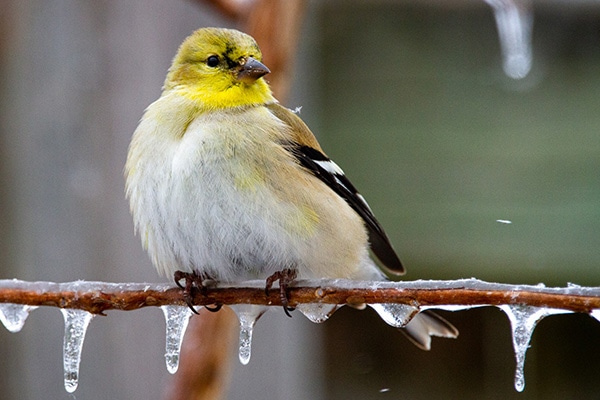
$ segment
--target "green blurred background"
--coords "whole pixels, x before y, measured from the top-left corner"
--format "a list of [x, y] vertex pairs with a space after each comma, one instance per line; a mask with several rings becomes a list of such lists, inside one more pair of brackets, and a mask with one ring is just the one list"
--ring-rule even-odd
[[[409, 278], [432, 277], [448, 279], [473, 276], [489, 280], [563, 285], [568, 281], [593, 285], [599, 282], [600, 240], [600, 26], [597, 14], [569, 15], [564, 7], [550, 10], [538, 6], [534, 24], [534, 61], [532, 74], [523, 81], [514, 81], [503, 74], [497, 33], [490, 9], [484, 3], [474, 7], [448, 8], [336, 2], [322, 11], [322, 21], [337, 21], [322, 24], [319, 54], [323, 64], [322, 89], [322, 139], [324, 146], [362, 190], [394, 240], [409, 269]], [[512, 220], [512, 225], [498, 224], [497, 219]]]
[[[361, 190], [388, 231], [408, 269], [407, 279], [431, 278], [448, 279], [475, 277], [492, 281], [566, 286], [568, 282], [596, 286], [600, 283], [600, 26], [600, 7], [578, 8], [572, 4], [535, 2], [533, 37], [533, 71], [522, 81], [514, 81], [503, 74], [498, 37], [492, 13], [484, 3], [432, 5], [421, 2], [333, 3], [321, 10], [319, 58], [323, 65], [319, 106], [323, 146]], [[328, 398], [419, 399], [600, 399], [600, 364], [595, 356], [600, 348], [600, 325], [585, 315], [554, 316], [544, 320], [536, 331], [527, 357], [525, 393], [517, 393], [512, 386], [514, 363], [508, 320], [501, 311], [488, 308], [444, 315], [462, 331], [458, 341], [436, 340], [429, 354], [410, 348], [373, 314], [342, 310], [325, 325], [327, 335]], [[500, 224], [497, 220], [511, 220], [512, 224]]]
[[[406, 279], [456, 279], [469, 277], [511, 283], [600, 285], [600, 5], [596, 2], [534, 1], [533, 71], [519, 82], [504, 76], [494, 17], [483, 1], [311, 1], [302, 31], [293, 94], [286, 105], [303, 107], [301, 115], [314, 130], [327, 153], [336, 160], [369, 201], [409, 270]], [[0, 252], [0, 277], [40, 280], [160, 281], [134, 235], [124, 196], [122, 171], [129, 139], [145, 107], [159, 95], [166, 70], [181, 40], [200, 26], [233, 26], [208, 6], [189, 1], [101, 1], [97, 2], [13, 0], [0, 4]], [[535, 332], [527, 358], [525, 393], [513, 389], [514, 360], [507, 318], [498, 309], [488, 308], [443, 314], [461, 329], [459, 340], [436, 339], [430, 352], [419, 351], [372, 312], [342, 309], [323, 325], [313, 325], [299, 315], [290, 320], [281, 313], [269, 313], [257, 324], [252, 361], [244, 368], [234, 359], [229, 399], [600, 399], [600, 324], [586, 315], [549, 316]], [[164, 329], [160, 310], [144, 310], [94, 319], [84, 349], [78, 399], [159, 399], [169, 378], [163, 363]], [[0, 399], [70, 398], [62, 387], [62, 322], [58, 310], [37, 310], [17, 336], [0, 329]]]

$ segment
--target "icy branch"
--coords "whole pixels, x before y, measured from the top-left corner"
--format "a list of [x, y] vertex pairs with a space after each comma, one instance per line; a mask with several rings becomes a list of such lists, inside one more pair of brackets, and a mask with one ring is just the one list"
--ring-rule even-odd
[[[491, 283], [473, 279], [451, 281], [371, 282], [340, 280], [298, 280], [288, 291], [289, 305], [297, 307], [298, 311], [314, 322], [324, 322], [342, 305], [361, 305], [367, 303], [389, 324], [397, 328], [405, 326], [417, 312], [431, 308], [455, 310], [488, 305], [500, 307], [510, 319], [516, 360], [515, 387], [519, 392], [525, 388], [524, 369], [525, 355], [537, 322], [549, 315], [584, 311], [600, 321], [600, 288], [569, 285], [565, 288], [548, 288], [543, 285], [514, 285]], [[30, 312], [40, 306], [52, 306], [61, 308], [65, 319], [64, 362], [64, 385], [69, 394], [77, 388], [81, 353], [86, 329], [94, 314], [103, 314], [108, 310], [133, 310], [148, 306], [161, 307], [165, 314], [167, 336], [165, 356], [168, 370], [173, 374], [178, 368], [181, 344], [191, 313], [185, 302], [182, 290], [169, 284], [117, 283], [76, 281], [68, 283], [30, 282], [15, 280], [0, 280], [0, 320], [12, 333], [20, 330]], [[265, 294], [264, 281], [249, 281], [230, 286], [212, 285], [202, 291], [196, 290], [194, 300], [195, 305], [229, 304], [240, 320], [239, 356], [242, 363], [246, 365], [250, 361], [253, 326], [269, 306], [281, 306], [281, 297], [277, 287]]]
[[[525, 305], [589, 313], [600, 308], [600, 288], [572, 285], [562, 288], [548, 288], [542, 285], [515, 285], [491, 283], [473, 279], [449, 281], [369, 282], [342, 280], [298, 280], [288, 293], [290, 306], [308, 303], [332, 304], [397, 303], [423, 308], [434, 308], [457, 309], [489, 305]], [[33, 306], [49, 306], [84, 310], [94, 314], [102, 314], [108, 310], [133, 310], [149, 306], [184, 305], [183, 293], [179, 288], [166, 284], [87, 282], [83, 281], [64, 283], [40, 282], [29, 282], [17, 280], [0, 280], [0, 303], [9, 303]], [[194, 298], [195, 305], [224, 304], [249, 304], [275, 306], [281, 306], [278, 288], [272, 289], [266, 297], [263, 281], [248, 281], [229, 286], [221, 285], [209, 286], [205, 294], [197, 292]]]

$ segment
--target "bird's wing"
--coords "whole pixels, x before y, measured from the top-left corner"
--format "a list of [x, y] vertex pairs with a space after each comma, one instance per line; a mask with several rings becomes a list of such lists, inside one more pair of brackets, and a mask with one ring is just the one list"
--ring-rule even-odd
[[363, 197], [348, 179], [340, 167], [326, 156], [312, 133], [302, 120], [289, 110], [277, 104], [267, 106], [273, 114], [291, 127], [294, 136], [285, 145], [304, 167], [346, 201], [364, 221], [368, 231], [371, 250], [382, 264], [392, 273], [399, 275], [405, 272], [404, 268], [381, 225], [373, 214], [369, 206]]

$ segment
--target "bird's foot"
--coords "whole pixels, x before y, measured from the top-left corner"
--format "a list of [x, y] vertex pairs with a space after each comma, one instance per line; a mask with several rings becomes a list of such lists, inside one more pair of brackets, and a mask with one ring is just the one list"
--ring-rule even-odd
[[295, 280], [297, 276], [297, 270], [289, 268], [290, 269], [284, 269], [273, 274], [266, 279], [265, 293], [269, 297], [269, 292], [275, 282], [279, 280], [279, 292], [280, 298], [284, 311], [288, 317], [292, 317], [289, 312], [294, 310], [295, 308], [289, 306], [287, 291], [289, 284]]
[[[194, 307], [193, 302], [193, 290], [195, 289], [199, 290], [201, 294], [206, 295], [207, 289], [203, 282], [204, 280], [201, 274], [197, 271], [191, 272], [176, 271], [174, 274], [175, 283], [184, 291], [184, 299], [189, 308], [196, 314], [199, 314]], [[204, 306], [208, 311], [215, 312], [219, 311], [223, 305], [217, 303], [214, 307]], [[183, 287], [180, 282], [181, 280], [185, 280], [185, 284]]]

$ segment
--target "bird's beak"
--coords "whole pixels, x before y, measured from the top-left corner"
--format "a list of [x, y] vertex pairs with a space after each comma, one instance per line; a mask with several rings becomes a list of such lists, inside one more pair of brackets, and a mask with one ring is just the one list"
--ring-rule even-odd
[[246, 83], [251, 83], [270, 72], [269, 68], [257, 60], [251, 57], [250, 56], [242, 66], [241, 64], [239, 71], [237, 75], [237, 80]]

